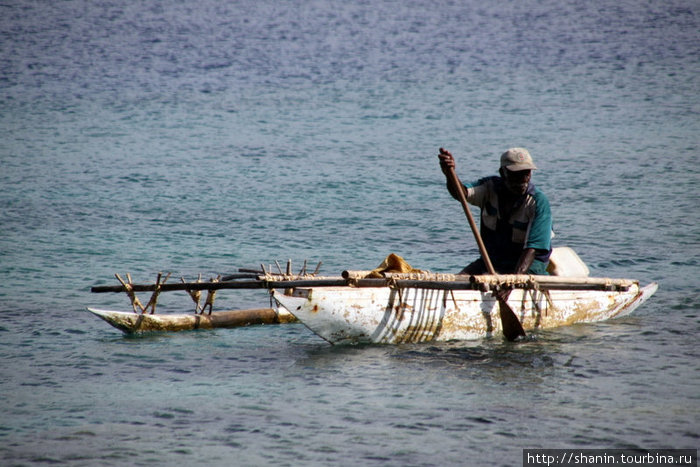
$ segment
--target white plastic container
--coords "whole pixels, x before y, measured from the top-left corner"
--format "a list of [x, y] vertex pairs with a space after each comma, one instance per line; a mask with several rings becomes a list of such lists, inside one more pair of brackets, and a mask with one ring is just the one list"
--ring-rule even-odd
[[547, 270], [552, 275], [567, 277], [586, 277], [590, 275], [590, 270], [573, 249], [566, 247], [555, 247], [552, 252]]

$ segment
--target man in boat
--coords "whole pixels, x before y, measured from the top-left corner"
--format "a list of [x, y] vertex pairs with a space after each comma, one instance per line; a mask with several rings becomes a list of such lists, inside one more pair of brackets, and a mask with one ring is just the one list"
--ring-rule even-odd
[[[546, 196], [531, 183], [532, 170], [536, 169], [531, 156], [527, 150], [522, 148], [512, 148], [501, 154], [499, 176], [484, 177], [473, 183], [462, 184], [465, 195], [469, 203], [481, 208], [480, 232], [487, 251], [496, 272], [502, 274], [547, 274], [546, 270], [551, 252], [552, 220], [549, 202]], [[440, 148], [439, 158], [442, 171], [446, 175], [448, 191], [455, 199], [459, 199], [457, 188], [450, 180], [449, 171], [456, 167], [455, 159], [449, 151]], [[484, 260], [480, 258], [463, 268], [461, 274], [483, 274], [488, 272]]]

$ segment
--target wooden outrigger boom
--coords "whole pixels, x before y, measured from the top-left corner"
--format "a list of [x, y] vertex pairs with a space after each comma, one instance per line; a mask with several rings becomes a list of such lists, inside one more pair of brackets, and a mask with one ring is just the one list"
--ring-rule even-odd
[[[267, 289], [302, 286], [317, 286], [346, 285], [346, 281], [341, 277], [334, 278], [287, 279], [272, 279], [237, 280], [216, 282], [212, 283], [208, 282], [193, 282], [164, 284], [160, 286], [160, 291], [210, 290], [233, 289]], [[126, 292], [126, 289], [122, 286], [96, 286], [91, 288], [92, 293]], [[152, 292], [156, 290], [156, 284], [134, 284], [132, 287], [134, 292]]]
[[[303, 287], [336, 287], [340, 286], [361, 287], [380, 287], [385, 286], [401, 288], [411, 287], [462, 290], [498, 289], [502, 287], [554, 289], [624, 290], [629, 288], [635, 281], [627, 279], [595, 278], [579, 278], [548, 276], [518, 275], [480, 275], [426, 274], [422, 275], [394, 273], [386, 273], [385, 278], [359, 278], [358, 271], [345, 271], [342, 276], [285, 279], [271, 276], [250, 280], [238, 280], [215, 282], [192, 282], [165, 284], [133, 284], [131, 287], [134, 292], [154, 292], [159, 288], [161, 292], [170, 291], [238, 289], [281, 289]], [[92, 293], [128, 292], [124, 286], [96, 286], [91, 288]]]

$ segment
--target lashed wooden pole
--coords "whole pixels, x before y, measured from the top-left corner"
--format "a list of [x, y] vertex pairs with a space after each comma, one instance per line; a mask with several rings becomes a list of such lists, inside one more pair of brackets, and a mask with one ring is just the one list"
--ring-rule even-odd
[[[357, 287], [381, 287], [392, 286], [402, 288], [418, 288], [452, 290], [497, 290], [505, 286], [520, 288], [530, 288], [535, 287], [545, 290], [628, 290], [636, 281], [625, 279], [595, 278], [562, 278], [550, 276], [504, 275], [455, 276], [450, 280], [444, 278], [428, 279], [403, 279], [400, 274], [389, 274], [386, 278], [368, 279], [350, 279], [342, 277], [322, 277], [311, 279], [285, 280], [251, 280], [212, 282], [196, 282], [161, 284], [160, 288], [161, 292], [172, 291], [236, 289], [284, 289], [288, 288], [352, 286]], [[114, 286], [95, 286], [90, 289], [94, 293], [120, 293], [129, 291], [124, 285]], [[156, 284], [131, 284], [130, 289], [134, 292], [146, 292], [155, 290]]]

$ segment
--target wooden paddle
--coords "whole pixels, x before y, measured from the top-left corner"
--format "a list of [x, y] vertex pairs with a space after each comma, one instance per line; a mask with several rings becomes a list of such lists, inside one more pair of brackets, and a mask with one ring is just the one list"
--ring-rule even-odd
[[[457, 190], [460, 202], [469, 222], [470, 227], [478, 245], [483, 260], [488, 270], [489, 274], [496, 275], [495, 270], [491, 262], [482, 239], [467, 203], [467, 200], [462, 185], [457, 176], [454, 168], [449, 167], [448, 175], [452, 184], [454, 184]], [[499, 306], [499, 311], [504, 335], [508, 341], [515, 341], [518, 337], [526, 335], [521, 323], [512, 309], [506, 302], [507, 294], [502, 295], [500, 291], [496, 291], [493, 296], [498, 300]]]

